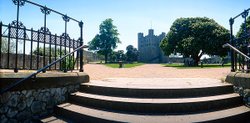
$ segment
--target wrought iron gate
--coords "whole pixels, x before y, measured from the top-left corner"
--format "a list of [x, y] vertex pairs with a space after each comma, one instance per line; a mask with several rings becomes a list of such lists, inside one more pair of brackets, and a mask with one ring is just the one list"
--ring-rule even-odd
[[[250, 25], [250, 18], [248, 14], [249, 14], [250, 8], [246, 10], [244, 10], [244, 11], [233, 18], [230, 18], [229, 23], [230, 21], [230, 44], [234, 47], [235, 47], [242, 52], [248, 56], [250, 56], [250, 27], [246, 25]], [[240, 70], [238, 71], [246, 72], [250, 72], [250, 61], [245, 58], [244, 56], [240, 55], [238, 55], [235, 51], [231, 49], [231, 71], [234, 72]], [[234, 29], [233, 26], [236, 19], [241, 17], [245, 20], [244, 21], [242, 25], [242, 33], [237, 35], [237, 36], [234, 35], [233, 30]]]
[[[75, 19], [67, 15], [61, 13], [52, 9], [33, 2], [28, 0], [11, 0], [17, 7], [17, 18], [9, 24], [4, 24], [0, 21], [0, 69], [14, 69], [14, 72], [18, 72], [19, 69], [23, 69], [36, 70], [45, 66], [60, 58], [64, 55], [83, 45], [83, 22]], [[44, 24], [39, 30], [34, 30], [33, 28], [29, 29], [26, 28], [19, 18], [20, 7], [24, 6], [27, 3], [39, 7], [41, 11], [44, 16]], [[68, 70], [77, 69], [81, 72], [83, 72], [83, 50], [79, 51], [58, 64], [54, 65], [55, 66], [50, 67], [50, 70], [62, 70], [66, 72]], [[65, 23], [64, 27], [65, 27], [64, 33], [60, 35], [52, 34], [47, 27], [47, 17], [51, 12], [60, 15]], [[80, 34], [78, 39], [72, 39], [67, 32], [68, 21], [76, 22], [79, 26], [79, 30]], [[23, 45], [21, 49], [19, 45]], [[22, 52], [18, 51], [22, 49]], [[31, 52], [29, 54], [27, 50]]]

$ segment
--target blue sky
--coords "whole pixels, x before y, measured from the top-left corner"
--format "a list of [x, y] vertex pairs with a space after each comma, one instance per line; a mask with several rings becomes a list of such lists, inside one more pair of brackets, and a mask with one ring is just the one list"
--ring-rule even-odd
[[[184, 17], [204, 17], [213, 18], [217, 22], [229, 30], [229, 18], [235, 16], [244, 10], [250, 8], [250, 0], [31, 0], [33, 1], [59, 11], [84, 22], [84, 38], [85, 44], [93, 38], [99, 31], [99, 26], [102, 21], [108, 18], [112, 18], [114, 21], [114, 25], [116, 25], [120, 34], [119, 38], [123, 42], [116, 48], [124, 50], [126, 46], [131, 44], [137, 47], [137, 33], [142, 32], [146, 35], [151, 27], [151, 22], [156, 35], [160, 34], [162, 32], [168, 32], [171, 25], [177, 18]], [[20, 8], [20, 19], [27, 28], [39, 29], [43, 24], [43, 15], [38, 8], [28, 4]], [[16, 19], [16, 6], [12, 2], [12, 0], [0, 0], [0, 19], [5, 25]], [[62, 34], [64, 30], [64, 23], [61, 18], [62, 17], [52, 13], [48, 17], [47, 25], [52, 33]], [[79, 29], [77, 24], [70, 21], [68, 30], [69, 34], [72, 38], [79, 38]], [[238, 30], [239, 26], [242, 21], [241, 17], [235, 25], [235, 30]]]

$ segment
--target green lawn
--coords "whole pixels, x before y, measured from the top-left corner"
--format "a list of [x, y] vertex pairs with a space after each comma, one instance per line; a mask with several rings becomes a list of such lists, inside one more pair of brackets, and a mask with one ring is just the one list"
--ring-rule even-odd
[[[190, 67], [184, 66], [184, 64], [177, 63], [173, 63], [171, 64], [163, 64], [164, 67], [174, 67], [180, 69], [188, 69], [192, 68], [190, 69], [195, 68], [201, 68], [200, 63], [199, 66]], [[203, 64], [203, 68], [222, 68], [221, 64]], [[224, 64], [224, 67], [230, 67], [231, 65], [229, 62], [228, 64]]]
[[[123, 68], [130, 68], [138, 66], [143, 65], [143, 63], [125, 63], [124, 65], [123, 63]], [[103, 64], [105, 65], [112, 68], [119, 68], [119, 64], [117, 63], [109, 63], [107, 64]]]

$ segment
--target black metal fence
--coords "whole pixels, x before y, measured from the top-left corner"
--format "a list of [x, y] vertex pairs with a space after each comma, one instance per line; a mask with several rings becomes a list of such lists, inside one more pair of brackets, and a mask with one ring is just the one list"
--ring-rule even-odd
[[[245, 10], [241, 13], [233, 18], [230, 18], [229, 23], [230, 21], [230, 44], [234, 47], [235, 47], [240, 51], [248, 56], [250, 56], [250, 26], [246, 26], [249, 25], [250, 25], [250, 20], [247, 20], [247, 18], [250, 19], [248, 13], [249, 15], [250, 8], [246, 10]], [[232, 49], [231, 50], [231, 71], [233, 72], [237, 71], [248, 72], [246, 73], [250, 72], [250, 62], [247, 58], [240, 54], [239, 54]], [[240, 18], [241, 16], [243, 19], [243, 21], [241, 27], [242, 31], [241, 29], [236, 36], [233, 32], [234, 28], [233, 27], [235, 20]]]
[[[47, 65], [60, 58], [64, 55], [70, 52], [83, 45], [82, 31], [83, 29], [83, 22], [75, 19], [56, 11], [49, 8], [27, 0], [12, 0], [17, 7], [17, 19], [7, 25], [0, 22], [0, 69], [14, 69], [14, 72], [18, 72], [19, 69], [30, 70], [37, 70]], [[27, 29], [22, 22], [19, 21], [19, 7], [24, 6], [25, 2], [36, 6], [40, 8], [42, 13], [44, 14], [44, 26], [37, 30], [32, 29]], [[81, 73], [83, 70], [83, 50], [80, 51], [71, 55], [61, 62], [49, 68], [51, 70], [61, 70], [65, 71], [69, 70], [78, 69]], [[46, 25], [47, 21], [47, 15], [51, 13], [51, 11], [61, 16], [65, 24], [65, 28], [64, 33], [60, 35], [52, 34], [49, 30]], [[76, 22], [79, 26], [80, 35], [78, 39], [73, 39], [68, 35], [67, 30], [67, 25], [70, 20]]]

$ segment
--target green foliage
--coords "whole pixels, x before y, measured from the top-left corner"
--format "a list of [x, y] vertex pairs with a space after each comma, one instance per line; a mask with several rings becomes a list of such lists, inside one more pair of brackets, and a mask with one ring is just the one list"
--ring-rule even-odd
[[[143, 65], [143, 63], [138, 63], [134, 62], [136, 63], [125, 63], [123, 64], [123, 68], [131, 68]], [[117, 63], [113, 63], [111, 64], [104, 64], [107, 66], [113, 68], [119, 68], [119, 64]]]
[[194, 59], [194, 65], [197, 66], [200, 59], [203, 54], [214, 55], [224, 56], [227, 54], [227, 50], [223, 48], [222, 49], [222, 45], [228, 42], [230, 37], [229, 31], [223, 27], [221, 26], [213, 20], [205, 17], [203, 18], [197, 17], [195, 18], [180, 18], [176, 20], [175, 21], [171, 27], [170, 30], [165, 38], [161, 41], [160, 46], [163, 51], [166, 55], [170, 55], [172, 53], [177, 52], [182, 53], [184, 57], [190, 57]]
[[[244, 31], [245, 27], [245, 24], [243, 23], [242, 23], [238, 32], [236, 36], [237, 38], [241, 37], [245, 35], [245, 29]], [[247, 34], [250, 34], [250, 16], [248, 16], [247, 19], [246, 23], [246, 28]], [[244, 40], [245, 39], [241, 39], [237, 42], [243, 42]], [[250, 38], [248, 37], [247, 41], [250, 41]]]
[[[76, 60], [72, 55], [65, 58], [65, 59], [61, 61], [60, 71], [61, 70], [73, 70], [76, 62]], [[51, 57], [60, 57], [60, 50], [58, 47], [56, 50], [56, 55], [55, 52], [55, 48], [51, 48]], [[44, 56], [44, 48], [40, 48], [42, 47], [38, 48], [32, 52], [33, 55], [37, 55], [38, 54], [38, 50], [39, 50], [39, 54], [40, 56]], [[49, 51], [49, 47], [45, 47], [45, 56], [49, 57], [50, 56], [49, 53], [50, 53]], [[65, 55], [69, 53], [70, 52], [66, 50], [66, 54], [65, 53], [63, 48], [61, 51], [61, 56], [64, 56]]]
[[126, 57], [128, 62], [132, 62], [137, 61], [138, 55], [138, 50], [131, 45], [128, 45], [126, 48], [127, 52], [126, 53]]
[[99, 27], [99, 34], [98, 34], [88, 43], [89, 47], [89, 50], [93, 50], [97, 51], [97, 53], [105, 56], [105, 63], [107, 63], [108, 58], [108, 54], [109, 56], [116, 47], [117, 49], [117, 44], [120, 43], [121, 43], [118, 37], [119, 34], [116, 26], [113, 25], [113, 20], [110, 18], [102, 22]]
[[[38, 47], [40, 48], [36, 48], [32, 53], [33, 55], [37, 55], [38, 54], [40, 56], [44, 56], [44, 48]], [[56, 50], [56, 55], [55, 53], [55, 49], [53, 46], [51, 49], [51, 57], [56, 57], [54, 56], [59, 57], [60, 55], [60, 50], [58, 47]], [[45, 56], [48, 56], [46, 57], [50, 56], [49, 53], [50, 55], [49, 47], [45, 47]], [[62, 56], [65, 55], [64, 48], [63, 50], [62, 48], [61, 53]], [[66, 54], [69, 53], [66, 49]], [[38, 51], [39, 49], [39, 53]]]
[[112, 62], [125, 61], [126, 57], [123, 50], [120, 50], [116, 51], [112, 51], [109, 56], [109, 61]]
[[75, 62], [76, 64], [76, 60], [73, 56], [69, 56], [67, 57], [63, 60], [62, 60], [61, 64], [62, 62], [61, 67], [60, 69], [63, 70], [74, 70]]
[[[200, 69], [201, 67], [202, 66], [198, 66], [188, 67], [183, 64], [179, 63], [175, 63], [171, 64], [161, 64], [165, 67], [172, 67], [180, 69], [191, 69], [189, 68]], [[226, 64], [225, 63], [223, 67], [221, 64], [203, 64], [203, 67], [201, 68], [218, 68], [227, 67], [231, 67], [231, 64], [229, 63]]]

